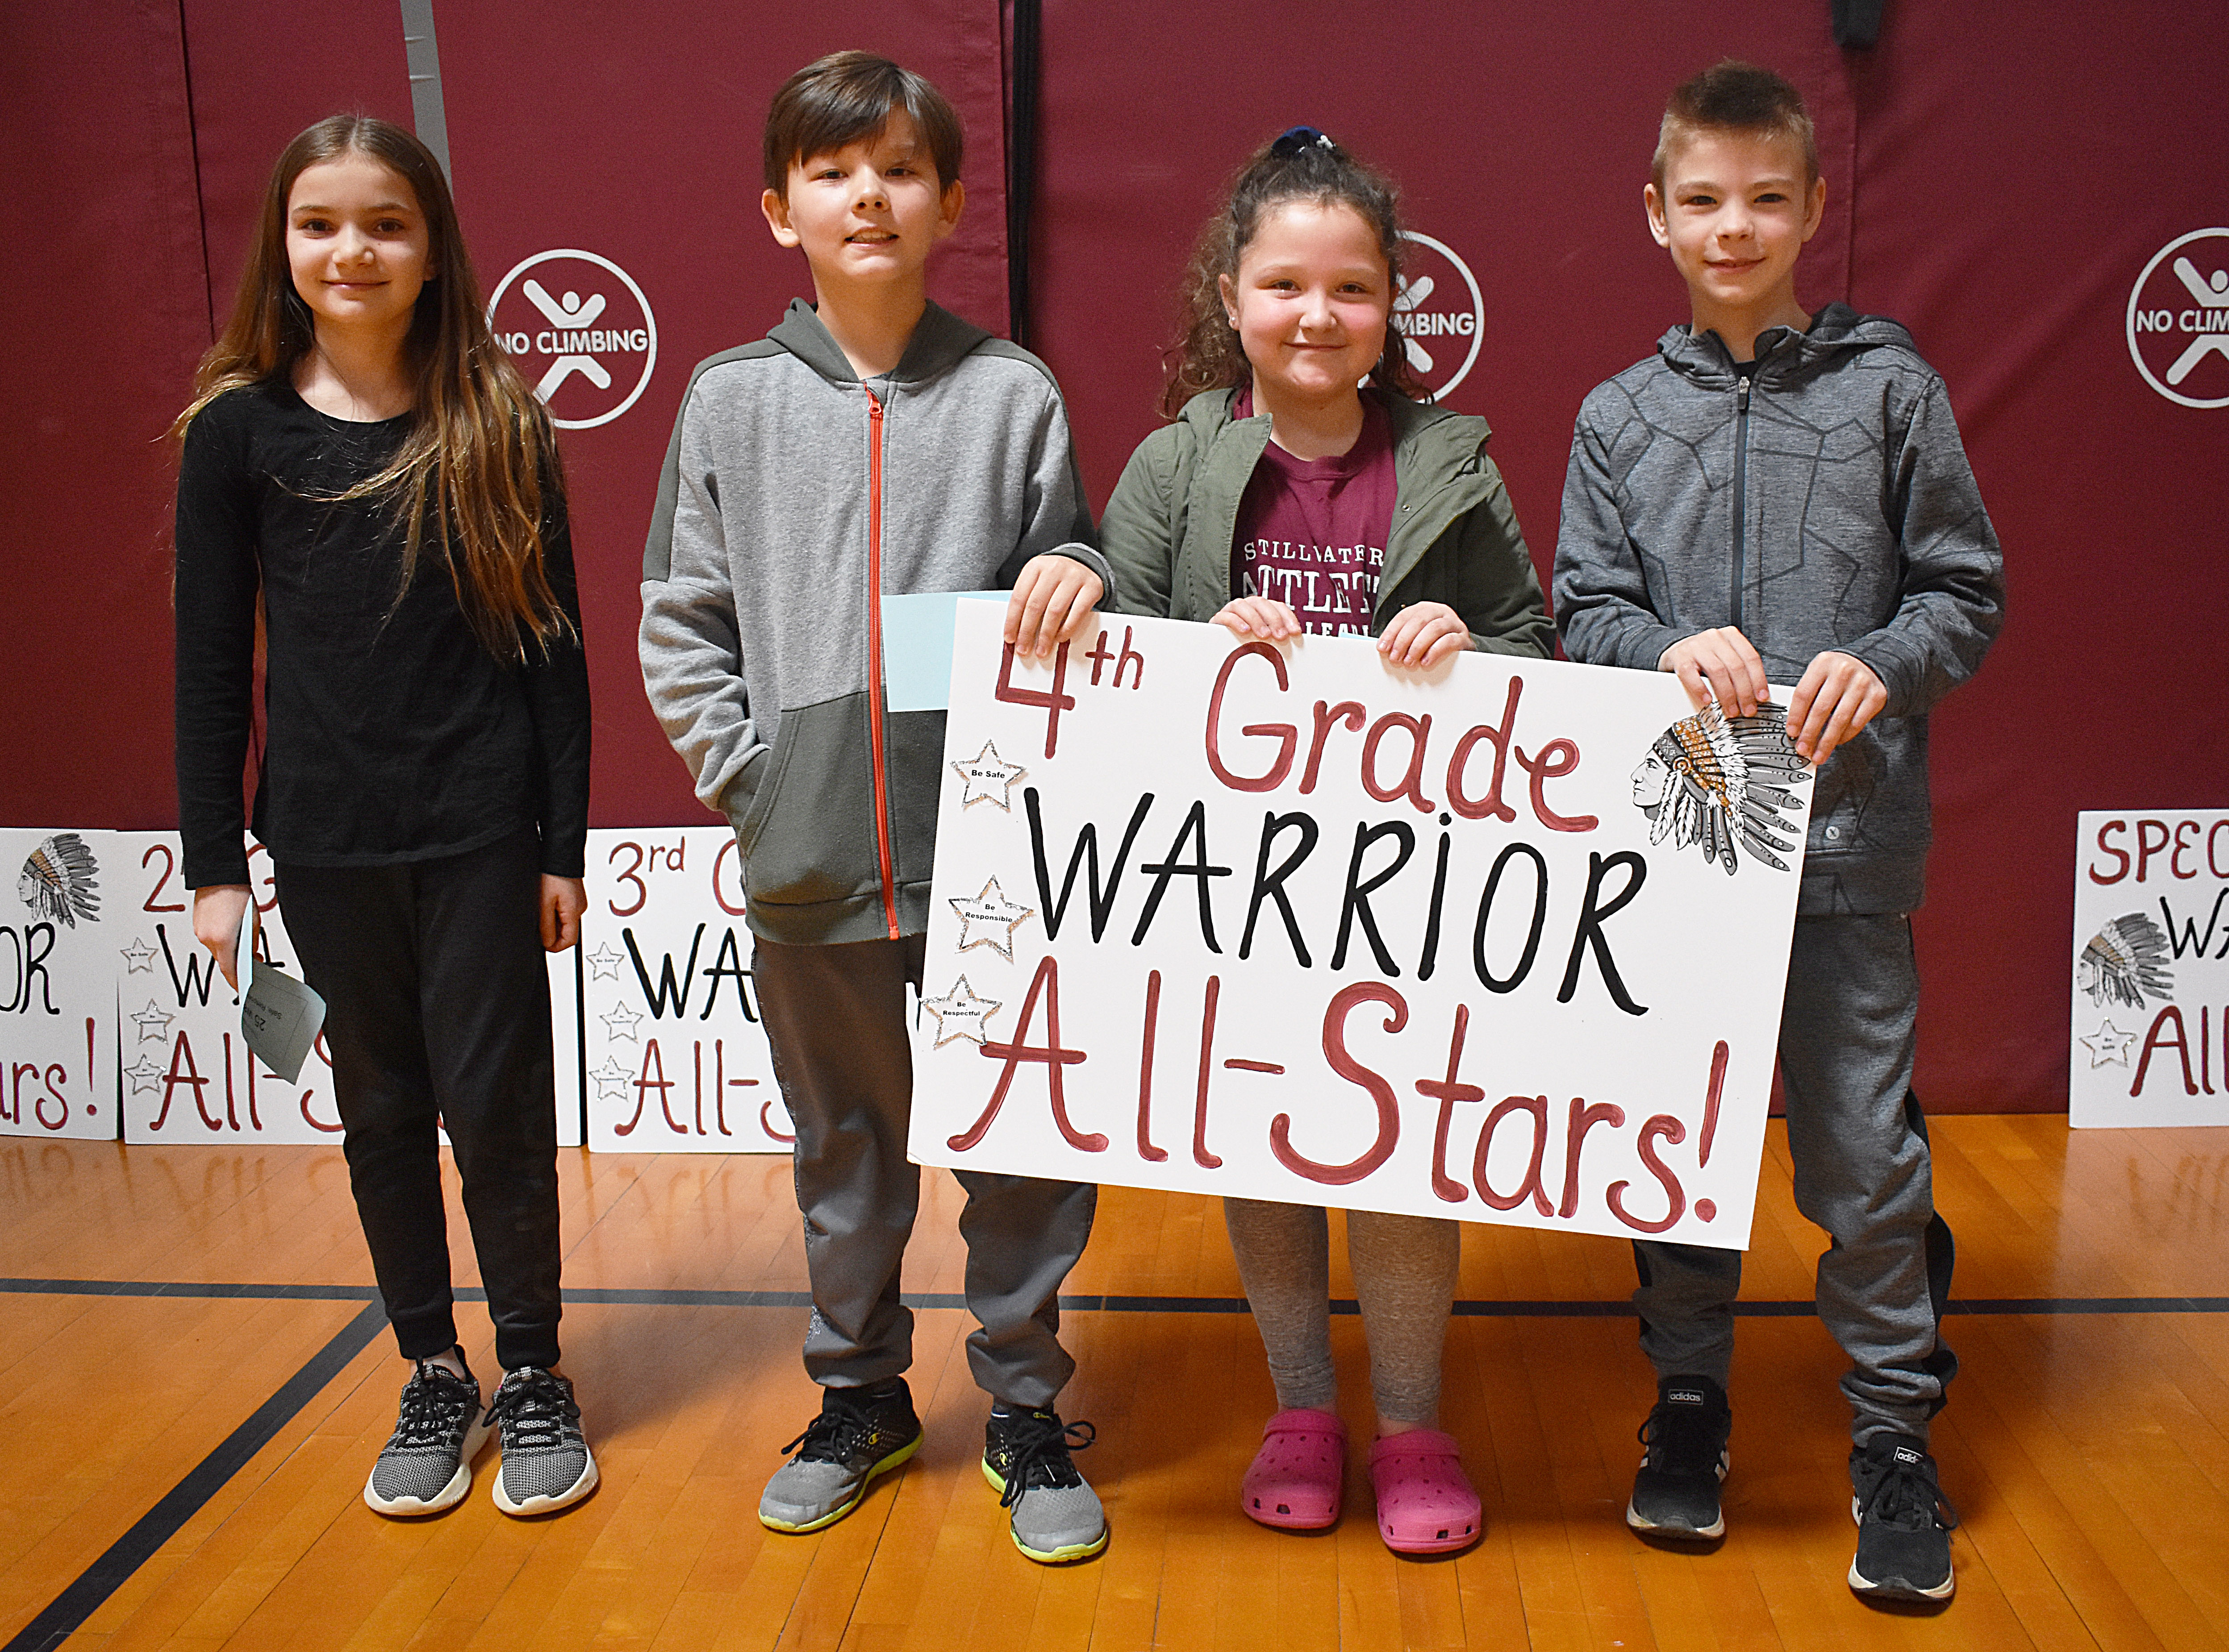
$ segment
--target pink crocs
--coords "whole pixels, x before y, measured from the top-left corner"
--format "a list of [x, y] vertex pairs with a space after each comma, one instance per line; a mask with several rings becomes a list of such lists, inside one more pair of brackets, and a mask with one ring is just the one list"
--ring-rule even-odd
[[1449, 1435], [1432, 1430], [1416, 1430], [1378, 1438], [1367, 1456], [1375, 1494], [1379, 1532], [1388, 1548], [1397, 1552], [1423, 1554], [1458, 1551], [1475, 1542], [1484, 1531], [1481, 1500], [1461, 1468], [1458, 1443]]
[[1284, 1530], [1319, 1530], [1333, 1525], [1339, 1518], [1344, 1487], [1346, 1431], [1342, 1420], [1331, 1412], [1312, 1409], [1291, 1409], [1276, 1413], [1265, 1426], [1263, 1441], [1242, 1483], [1242, 1508], [1249, 1517], [1266, 1526]]

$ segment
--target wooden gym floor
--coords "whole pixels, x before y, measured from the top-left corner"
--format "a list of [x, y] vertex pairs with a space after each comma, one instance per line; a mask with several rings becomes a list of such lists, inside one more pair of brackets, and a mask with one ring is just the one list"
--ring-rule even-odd
[[[1951, 1339], [1964, 1366], [1934, 1444], [1959, 1509], [1957, 1599], [1941, 1614], [1892, 1614], [1859, 1604], [1843, 1583], [1851, 1548], [1839, 1353], [1807, 1307], [1818, 1235], [1793, 1212], [1778, 1127], [1769, 1146], [1733, 1385], [1737, 1424], [1725, 1544], [1699, 1555], [1644, 1546], [1620, 1518], [1653, 1385], [1633, 1343], [1627, 1247], [1608, 1240], [1472, 1226], [1446, 1364], [1445, 1415], [1487, 1504], [1483, 1543], [1452, 1561], [1396, 1561], [1378, 1544], [1359, 1466], [1341, 1527], [1322, 1538], [1272, 1534], [1238, 1514], [1235, 1492], [1272, 1395], [1216, 1210], [1204, 1199], [1108, 1189], [1065, 1325], [1081, 1368], [1063, 1409], [1100, 1431], [1080, 1461], [1108, 1504], [1114, 1541], [1098, 1561], [1053, 1571], [1021, 1559], [975, 1466], [985, 1404], [966, 1372], [954, 1185], [933, 1172], [906, 1282], [921, 1300], [914, 1384], [929, 1435], [921, 1456], [824, 1534], [780, 1538], [755, 1520], [759, 1488], [817, 1402], [800, 1368], [801, 1243], [785, 1161], [767, 1158], [564, 1154], [568, 1355], [604, 1478], [590, 1501], [539, 1522], [503, 1517], [485, 1493], [430, 1522], [382, 1520], [357, 1496], [406, 1374], [383, 1331], [337, 1150], [161, 1148], [0, 1141], [0, 1636], [7, 1648], [111, 1649], [1013, 1648], [2203, 1648], [2229, 1646], [2229, 1135], [2200, 1131], [2070, 1133], [2058, 1115], [1937, 1120], [1937, 1196], [1962, 1246]], [[1349, 1419], [1368, 1415], [1359, 1321], [1333, 1321]], [[494, 1368], [484, 1308], [465, 1308], [467, 1352], [485, 1381]]]

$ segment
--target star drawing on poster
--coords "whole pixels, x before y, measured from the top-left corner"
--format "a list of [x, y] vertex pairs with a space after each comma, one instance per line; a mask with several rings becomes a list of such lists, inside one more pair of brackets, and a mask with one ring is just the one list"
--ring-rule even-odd
[[127, 973], [151, 972], [152, 961], [157, 955], [154, 948], [147, 945], [143, 937], [135, 937], [132, 946], [119, 949], [127, 964]]
[[963, 974], [943, 998], [922, 998], [922, 1007], [937, 1018], [939, 1025], [935, 1048], [963, 1037], [980, 1045], [987, 1041], [986, 1019], [1001, 1006], [999, 1001], [977, 997]]
[[2097, 1033], [2080, 1038], [2078, 1041], [2090, 1050], [2091, 1069], [2111, 1064], [2129, 1065], [2130, 1047], [2136, 1043], [2138, 1036], [2135, 1032], [2121, 1032], [2108, 1019], [2102, 1023]]
[[151, 998], [145, 1010], [132, 1014], [127, 1018], [139, 1026], [139, 1041], [160, 1040], [167, 1037], [168, 1024], [175, 1017], [161, 1009]]
[[134, 1065], [122, 1069], [123, 1074], [132, 1080], [132, 1092], [136, 1095], [144, 1090], [151, 1091], [157, 1089], [164, 1076], [164, 1070], [143, 1052]]
[[621, 1000], [609, 1012], [598, 1018], [607, 1026], [608, 1037], [613, 1039], [635, 1040], [637, 1037], [634, 1028], [644, 1017]]
[[624, 1100], [626, 1089], [633, 1080], [634, 1075], [617, 1063], [615, 1057], [608, 1056], [603, 1067], [589, 1070], [586, 1076], [599, 1087], [598, 1101]]
[[1028, 772], [1024, 767], [1006, 762], [999, 756], [992, 742], [986, 740], [976, 759], [954, 761], [951, 765], [965, 781], [961, 800], [963, 809], [980, 802], [992, 802], [1003, 811], [1011, 812], [1010, 787]]
[[1004, 894], [995, 876], [992, 877], [977, 897], [971, 898], [947, 897], [962, 923], [957, 949], [963, 952], [975, 947], [987, 946], [1012, 962], [1014, 929], [1034, 914], [1035, 909], [1010, 901]]
[[620, 979], [620, 967], [626, 955], [613, 948], [606, 941], [595, 952], [585, 955], [585, 961], [590, 967], [592, 980], [611, 979], [616, 981]]

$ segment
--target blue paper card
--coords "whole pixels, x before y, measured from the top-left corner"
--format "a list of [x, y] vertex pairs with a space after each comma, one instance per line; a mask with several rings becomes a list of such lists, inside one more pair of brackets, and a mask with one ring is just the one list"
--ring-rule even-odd
[[892, 712], [941, 710], [948, 706], [956, 606], [961, 600], [1008, 601], [1005, 592], [971, 591], [885, 595], [882, 600], [883, 673], [887, 708]]

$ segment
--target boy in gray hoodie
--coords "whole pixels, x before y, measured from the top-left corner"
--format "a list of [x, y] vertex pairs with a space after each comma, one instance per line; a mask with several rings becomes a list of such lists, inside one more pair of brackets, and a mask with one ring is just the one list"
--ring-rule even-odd
[[[765, 1489], [760, 1519], [780, 1532], [817, 1531], [851, 1512], [870, 1481], [914, 1454], [922, 1434], [903, 1373], [911, 1363], [911, 1315], [900, 1300], [900, 1264], [918, 1205], [918, 1170], [906, 1157], [911, 1084], [905, 990], [921, 984], [945, 716], [887, 710], [883, 678], [882, 595], [1012, 586], [1005, 637], [1024, 655], [1047, 653], [1087, 625], [1109, 584], [1076, 472], [1058, 390], [1041, 362], [927, 302], [924, 264], [963, 207], [958, 117], [930, 83], [885, 59], [845, 51], [809, 64], [777, 93], [765, 128], [763, 211], [776, 241], [805, 252], [818, 304], [796, 302], [765, 340], [715, 356], [695, 369], [671, 443], [646, 553], [639, 648], [648, 699], [706, 802], [734, 823], [742, 857], [761, 1018], [795, 1133], [794, 1168], [813, 1298], [803, 1355], [823, 1405]], [[1057, 1340], [1057, 1290], [1089, 1237], [1096, 1189], [1084, 1185], [963, 1171], [972, 1373], [992, 1398], [983, 1469], [1008, 1507], [1015, 1544], [1037, 1561], [1078, 1560], [1105, 1546], [1105, 1514], [1069, 1456], [1091, 1435], [1052, 1409], [1075, 1365]]]
[[[1954, 1591], [1949, 1533], [1956, 1515], [1940, 1491], [1926, 1437], [1956, 1361], [1938, 1334], [1952, 1269], [1951, 1233], [1934, 1209], [1925, 1122], [1911, 1086], [1917, 988], [1907, 915], [1920, 899], [1929, 831], [1925, 713], [1974, 672], [2002, 621], [2002, 561], [1939, 379], [1898, 325], [1832, 304], [1813, 316], [1795, 298], [1794, 266], [1824, 209], [1812, 125], [1795, 87], [1770, 72], [1729, 61], [1678, 88], [1667, 106], [1646, 200], [1652, 231], [1688, 285], [1693, 322], [1666, 333], [1654, 356], [1598, 387], [1582, 405], [1569, 466], [1554, 575], [1557, 621], [1571, 659], [1676, 672], [1695, 699], [1752, 716], [1772, 680], [1796, 682], [1786, 717], [1799, 751], [1819, 765], [1791, 952], [1779, 1052], [1797, 1205], [1834, 1242], [1818, 1267], [1818, 1312], [1849, 1356], [1858, 1547], [1847, 1581], [1863, 1597], [1943, 1602]], [[1660, 1378], [1627, 1521], [1654, 1537], [1716, 1539], [1731, 1417], [1726, 1398], [1740, 1252], [1643, 1241], [1635, 1244], [1642, 1345]]]

